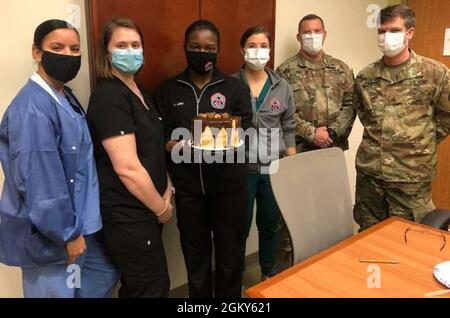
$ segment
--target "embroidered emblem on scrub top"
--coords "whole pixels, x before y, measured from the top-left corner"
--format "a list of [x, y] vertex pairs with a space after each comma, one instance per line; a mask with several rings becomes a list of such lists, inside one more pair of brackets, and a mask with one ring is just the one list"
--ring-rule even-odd
[[175, 103], [174, 102], [173, 107], [177, 107], [184, 106], [184, 102], [177, 102], [179, 103]]
[[223, 94], [219, 93], [215, 93], [217, 94], [212, 95], [211, 100], [211, 104], [213, 108], [218, 109], [224, 109], [226, 104], [226, 98]]
[[273, 112], [275, 112], [280, 111], [281, 107], [281, 104], [279, 100], [277, 99], [273, 99], [270, 104], [271, 104], [271, 108]]

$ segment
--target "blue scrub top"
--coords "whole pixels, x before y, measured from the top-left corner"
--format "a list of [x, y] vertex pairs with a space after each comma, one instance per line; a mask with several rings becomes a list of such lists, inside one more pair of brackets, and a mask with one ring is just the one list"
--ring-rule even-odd
[[[76, 117], [77, 122], [79, 126], [78, 133], [78, 144], [82, 145], [78, 152], [79, 159], [79, 163], [75, 171], [74, 188], [74, 197], [75, 209], [80, 216], [83, 224], [82, 235], [88, 235], [94, 233], [100, 230], [102, 226], [99, 206], [99, 194], [97, 174], [93, 149], [93, 145], [86, 119], [86, 115], [81, 105], [68, 87], [65, 87], [65, 96], [54, 90], [61, 97], [60, 101], [66, 110], [72, 109], [74, 111], [71, 115]], [[77, 113], [74, 108], [79, 108]]]
[[[38, 266], [46, 264], [65, 263], [67, 258], [65, 244], [81, 235], [88, 235], [99, 231], [102, 227], [99, 208], [99, 189], [92, 144], [84, 113], [78, 101], [67, 87], [65, 91], [72, 104], [63, 94], [51, 88], [36, 74], [18, 94], [7, 109], [0, 126], [0, 157], [5, 177], [3, 191], [0, 203], [0, 262], [10, 265], [21, 266]], [[76, 112], [73, 107], [79, 107], [80, 113]]]

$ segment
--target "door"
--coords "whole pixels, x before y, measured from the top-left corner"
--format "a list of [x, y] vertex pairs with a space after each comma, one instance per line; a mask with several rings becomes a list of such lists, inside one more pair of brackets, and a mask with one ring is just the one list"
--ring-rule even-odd
[[141, 29], [144, 35], [145, 57], [145, 67], [138, 77], [138, 81], [149, 90], [153, 89], [163, 79], [181, 72], [186, 64], [183, 50], [184, 32], [186, 28], [190, 23], [198, 18], [200, 0], [135, 0], [131, 1], [115, 0], [89, 0], [88, 5], [88, 17], [90, 17], [90, 49], [92, 84], [95, 85], [96, 80], [93, 62], [100, 33], [105, 22], [114, 17], [123, 17], [133, 19]]
[[[222, 36], [221, 43], [222, 50], [219, 56], [218, 67], [226, 73], [231, 74], [236, 73], [243, 62], [243, 56], [240, 50], [240, 40], [243, 33], [250, 27], [257, 25], [261, 25], [265, 26], [272, 36], [273, 45], [274, 45], [275, 23], [275, 0], [201, 0], [201, 18], [209, 20], [216, 24], [220, 31]], [[272, 57], [268, 67], [273, 67], [274, 58]]]
[[258, 24], [263, 24], [269, 29], [274, 37], [275, 21], [275, 0], [132, 0], [128, 1], [120, 0], [88, 0], [87, 2], [90, 36], [91, 83], [93, 88], [96, 81], [95, 70], [93, 63], [100, 31], [105, 22], [114, 17], [124, 17], [133, 19], [140, 27], [144, 33], [145, 57], [146, 66], [138, 77], [138, 81], [149, 90], [154, 89], [159, 82], [180, 72], [187, 66], [183, 49], [184, 33], [188, 25], [201, 18], [210, 20], [216, 24], [221, 32], [222, 40], [218, 66], [226, 73], [231, 74], [237, 72], [243, 60], [239, 45], [241, 35], [249, 27]]
[[[450, 27], [450, 0], [408, 0], [406, 4], [416, 13], [417, 21], [417, 27], [415, 37], [412, 44], [412, 48], [419, 54], [438, 60], [450, 67], [450, 57], [443, 57], [445, 29]], [[437, 207], [441, 208], [450, 209], [450, 138], [448, 138], [439, 146], [438, 155], [438, 166], [437, 177], [433, 185], [433, 198]]]

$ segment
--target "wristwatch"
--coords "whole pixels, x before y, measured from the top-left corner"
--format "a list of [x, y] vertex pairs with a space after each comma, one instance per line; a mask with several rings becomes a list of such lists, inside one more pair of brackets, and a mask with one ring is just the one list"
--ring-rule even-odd
[[335, 142], [337, 138], [337, 134], [333, 129], [329, 128], [328, 127], [327, 131], [330, 137], [333, 141], [334, 142]]

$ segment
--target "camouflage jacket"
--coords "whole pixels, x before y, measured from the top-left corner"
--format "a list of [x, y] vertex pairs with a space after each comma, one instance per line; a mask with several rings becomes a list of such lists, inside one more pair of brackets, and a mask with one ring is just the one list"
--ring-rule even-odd
[[[277, 73], [291, 84], [293, 91], [296, 108], [296, 135], [297, 143], [306, 141], [307, 144], [311, 144], [314, 138], [314, 134], [315, 128], [325, 126], [333, 129], [337, 134], [338, 138], [334, 144], [344, 150], [348, 149], [348, 136], [350, 133], [355, 116], [354, 112], [352, 108], [354, 76], [352, 70], [343, 62], [328, 55], [324, 55], [323, 63], [317, 64], [313, 63], [307, 60], [300, 54], [296, 54], [277, 68]], [[341, 112], [345, 113], [338, 124], [335, 121], [338, 116]]]
[[443, 140], [450, 132], [450, 72], [448, 68], [439, 62], [417, 55], [411, 50], [411, 58], [400, 70], [396, 78], [392, 78], [391, 73], [382, 60], [377, 61], [364, 69], [356, 78], [355, 89], [356, 93], [354, 106], [362, 123], [365, 128], [362, 142], [357, 153], [356, 165], [358, 172], [376, 177], [389, 182], [427, 182], [433, 180], [436, 164], [436, 152], [437, 144]]

